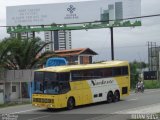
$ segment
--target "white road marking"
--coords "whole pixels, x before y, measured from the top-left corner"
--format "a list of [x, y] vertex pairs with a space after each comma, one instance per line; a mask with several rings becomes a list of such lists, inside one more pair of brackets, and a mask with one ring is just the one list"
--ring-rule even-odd
[[128, 101], [134, 101], [139, 99], [137, 98], [132, 98], [134, 99], [125, 100]]
[[[142, 111], [147, 110], [152, 110], [149, 112], [154, 112], [154, 109], [152, 109], [154, 105], [155, 108], [155, 106], [159, 108], [160, 108], [160, 103], [155, 103], [157, 104], [144, 105], [146, 106], [137, 107], [129, 109], [119, 111], [112, 113], [115, 114], [130, 114], [135, 111], [138, 112], [136, 111], [141, 111], [144, 110]], [[159, 111], [160, 113], [160, 109], [158, 109]], [[157, 109], [156, 108], [156, 110], [157, 110]]]
[[35, 120], [43, 118], [50, 116], [51, 115], [47, 115], [39, 117], [28, 119], [29, 120]]
[[11, 114], [16, 114], [23, 113], [31, 111], [39, 110], [43, 108], [37, 108], [35, 109], [31, 109], [22, 111], [10, 113]]

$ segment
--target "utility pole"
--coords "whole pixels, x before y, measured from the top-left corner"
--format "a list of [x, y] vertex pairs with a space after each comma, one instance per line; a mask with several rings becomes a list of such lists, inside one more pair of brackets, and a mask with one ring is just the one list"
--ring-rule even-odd
[[150, 70], [150, 53], [149, 49], [150, 45], [150, 42], [148, 40], [148, 62], [149, 72]]
[[157, 75], [157, 79], [159, 82], [159, 54], [160, 56], [159, 51], [159, 46], [158, 48], [155, 41], [155, 46], [156, 54], [157, 58], [156, 56], [156, 65]]
[[150, 51], [151, 51], [150, 55], [151, 59], [150, 63], [151, 67], [151, 71], [153, 71], [152, 58], [153, 57], [152, 54], [152, 41], [151, 44]]

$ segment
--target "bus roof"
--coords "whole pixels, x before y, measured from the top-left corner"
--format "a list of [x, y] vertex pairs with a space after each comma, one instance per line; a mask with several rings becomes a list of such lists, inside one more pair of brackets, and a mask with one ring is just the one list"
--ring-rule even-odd
[[114, 67], [121, 66], [128, 66], [129, 62], [128, 64], [128, 61], [106, 61], [108, 62], [104, 62], [93, 64], [86, 64], [74, 65], [58, 66], [48, 67], [36, 70], [36, 71], [43, 72], [69, 72], [75, 70], [82, 70], [89, 69], [104, 68]]

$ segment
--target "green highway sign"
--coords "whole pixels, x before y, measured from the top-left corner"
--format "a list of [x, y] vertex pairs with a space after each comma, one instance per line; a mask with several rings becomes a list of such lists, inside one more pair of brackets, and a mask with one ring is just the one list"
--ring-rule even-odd
[[76, 30], [91, 29], [109, 28], [112, 27], [130, 27], [141, 26], [141, 21], [136, 21], [131, 23], [130, 21], [124, 21], [126, 22], [122, 21], [124, 22], [113, 21], [115, 22], [111, 25], [105, 22], [101, 22], [97, 23], [98, 22], [89, 23], [79, 24], [59, 25], [54, 24], [52, 25], [45, 25], [37, 26], [39, 25], [33, 26], [20, 26], [20, 25], [12, 27], [8, 27], [7, 29], [7, 33], [14, 33], [29, 32], [33, 32], [48, 31], [64, 30]]

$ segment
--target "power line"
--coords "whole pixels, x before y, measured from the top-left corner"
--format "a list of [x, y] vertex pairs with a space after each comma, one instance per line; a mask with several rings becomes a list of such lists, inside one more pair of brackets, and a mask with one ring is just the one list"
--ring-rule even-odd
[[133, 48], [144, 47], [148, 47], [144, 45], [136, 45], [138, 46], [134, 45], [136, 46], [118, 46], [116, 47], [115, 45], [115, 48]]
[[[115, 46], [116, 49], [121, 48], [141, 48], [139, 47], [143, 48], [141, 47], [146, 48], [147, 48], [147, 45], [133, 45], [131, 46]], [[107, 49], [105, 47], [101, 47], [103, 48], [94, 48], [98, 50]], [[106, 47], [109, 48], [111, 47]]]
[[[158, 17], [160, 16], [160, 14], [154, 14], [152, 15], [147, 15], [143, 16], [131, 17], [122, 19], [118, 19], [114, 20], [116, 19], [113, 20], [113, 19], [105, 21], [97, 21], [87, 22], [75, 23], [61, 24], [49, 24], [43, 25], [45, 24], [35, 25], [25, 25], [28, 26], [33, 26], [31, 27], [38, 26], [49, 26], [54, 25], [52, 26], [56, 25], [54, 26], [59, 25], [69, 25], [82, 24], [93, 23], [97, 23], [101, 22], [104, 23], [102, 22], [106, 23], [104, 22], [114, 21], [118, 21], [129, 20], [136, 19], [145, 18]], [[18, 27], [16, 26], [9, 26], [1, 25], [0, 27]], [[23, 27], [23, 26], [22, 25], [22, 27]]]

